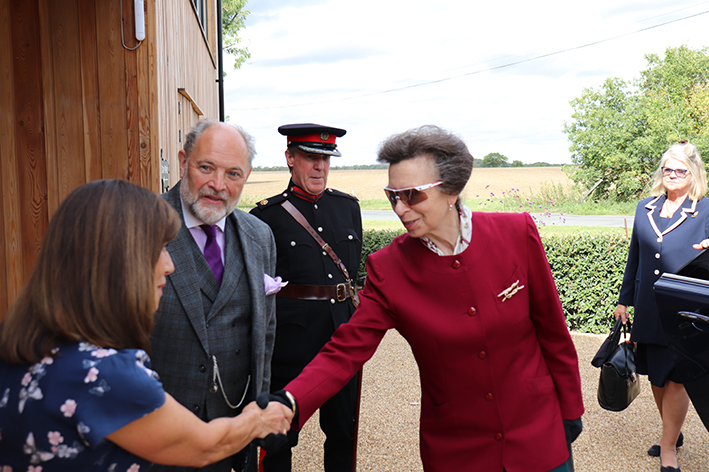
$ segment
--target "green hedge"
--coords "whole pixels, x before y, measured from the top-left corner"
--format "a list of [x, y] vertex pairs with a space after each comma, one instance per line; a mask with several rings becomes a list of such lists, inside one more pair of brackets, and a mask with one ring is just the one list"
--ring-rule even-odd
[[[610, 329], [626, 262], [629, 241], [628, 237], [608, 234], [598, 235], [581, 232], [573, 235], [543, 235], [542, 239], [552, 272], [554, 276], [569, 328], [577, 331], [591, 333], [607, 333]], [[385, 246], [404, 231], [386, 231], [366, 230], [363, 236], [362, 259], [358, 276], [362, 278], [366, 275], [365, 262], [368, 255]]]
[[569, 328], [578, 331], [592, 333], [606, 333], [610, 330], [626, 263], [629, 240], [626, 236], [610, 235], [591, 235], [586, 232], [574, 235], [553, 235], [541, 238], [543, 242], [564, 310]]

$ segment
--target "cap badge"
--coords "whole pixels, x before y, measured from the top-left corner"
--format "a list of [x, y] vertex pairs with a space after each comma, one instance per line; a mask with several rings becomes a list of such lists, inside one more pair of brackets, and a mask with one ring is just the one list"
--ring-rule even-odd
[[329, 134], [325, 132], [321, 133], [320, 137], [322, 141], [327, 141], [329, 138]]

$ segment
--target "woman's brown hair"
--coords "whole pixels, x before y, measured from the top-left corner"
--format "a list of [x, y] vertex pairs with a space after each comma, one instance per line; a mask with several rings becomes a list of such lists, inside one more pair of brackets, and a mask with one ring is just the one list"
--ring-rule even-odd
[[462, 138], [435, 125], [425, 125], [389, 137], [380, 144], [378, 151], [377, 161], [390, 165], [421, 156], [427, 156], [431, 158], [442, 182], [440, 188], [443, 193], [450, 195], [457, 195], [456, 208], [460, 209], [462, 205], [460, 195], [471, 176], [474, 160]]
[[0, 358], [11, 363], [32, 363], [50, 355], [57, 342], [85, 341], [106, 348], [138, 348], [149, 352], [149, 340], [154, 324], [154, 289], [153, 273], [163, 246], [177, 235], [181, 224], [178, 215], [166, 202], [149, 191], [122, 179], [93, 181], [74, 190], [61, 204], [50, 222], [37, 263], [28, 283], [10, 308], [0, 327]]

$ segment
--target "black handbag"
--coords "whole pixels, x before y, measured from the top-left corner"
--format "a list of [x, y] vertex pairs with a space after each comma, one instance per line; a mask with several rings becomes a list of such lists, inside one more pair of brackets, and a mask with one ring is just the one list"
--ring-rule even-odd
[[627, 408], [640, 392], [640, 384], [635, 368], [635, 359], [636, 349], [635, 344], [625, 340], [621, 343], [621, 334], [627, 335], [631, 326], [630, 320], [624, 325], [619, 317], [613, 328], [592, 361], [592, 365], [601, 368], [597, 395], [599, 404], [603, 409], [611, 411], [621, 411]]

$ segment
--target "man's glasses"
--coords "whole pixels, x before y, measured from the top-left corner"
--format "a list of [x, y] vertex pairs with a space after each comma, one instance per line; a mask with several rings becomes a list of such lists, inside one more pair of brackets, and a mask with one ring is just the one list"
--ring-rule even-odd
[[662, 175], [665, 177], [669, 177], [674, 172], [677, 177], [680, 178], [685, 178], [689, 171], [688, 169], [674, 169], [666, 167], [662, 167]]
[[394, 208], [396, 205], [398, 199], [408, 206], [411, 206], [419, 203], [427, 199], [428, 197], [424, 191], [442, 184], [441, 180], [436, 182], [423, 185], [399, 189], [394, 189], [386, 187], [384, 189], [386, 195]]

